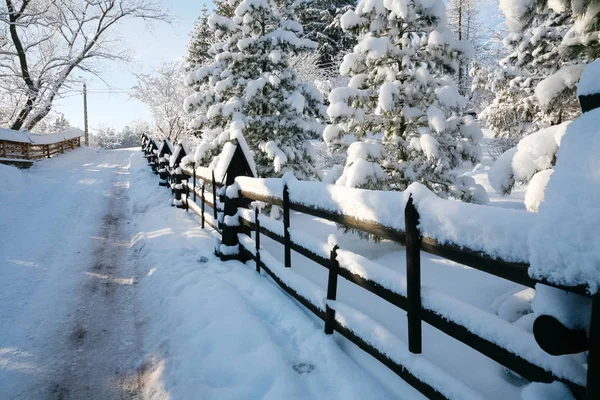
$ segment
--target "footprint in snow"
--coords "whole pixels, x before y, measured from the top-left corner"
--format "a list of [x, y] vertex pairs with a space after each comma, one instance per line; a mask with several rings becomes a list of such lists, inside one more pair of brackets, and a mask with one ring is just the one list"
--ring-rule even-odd
[[308, 363], [298, 363], [294, 365], [293, 364], [293, 369], [299, 374], [308, 374], [312, 372], [315, 368], [316, 367], [312, 364]]

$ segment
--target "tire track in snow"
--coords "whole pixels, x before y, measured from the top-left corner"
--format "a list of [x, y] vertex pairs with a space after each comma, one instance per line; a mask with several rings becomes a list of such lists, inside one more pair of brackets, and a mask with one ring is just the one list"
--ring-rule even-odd
[[49, 388], [48, 398], [59, 400], [74, 399], [101, 400], [122, 399], [141, 399], [141, 381], [138, 371], [141, 356], [136, 321], [137, 310], [136, 275], [133, 263], [128, 262], [128, 252], [129, 244], [125, 236], [125, 226], [130, 217], [126, 214], [128, 197], [128, 180], [123, 178], [129, 172], [121, 166], [114, 169], [115, 179], [107, 195], [109, 200], [107, 209], [101, 220], [101, 224], [90, 251], [91, 257], [86, 279], [80, 290], [78, 306], [74, 314], [73, 326], [67, 340], [67, 349], [65, 364], [55, 384]]

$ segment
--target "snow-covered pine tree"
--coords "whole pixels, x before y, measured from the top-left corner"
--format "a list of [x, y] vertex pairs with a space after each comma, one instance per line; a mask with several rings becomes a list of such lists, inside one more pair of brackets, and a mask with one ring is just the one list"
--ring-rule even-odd
[[208, 16], [206, 23], [213, 38], [213, 43], [208, 50], [209, 60], [189, 72], [185, 80], [185, 85], [194, 90], [194, 94], [184, 99], [184, 110], [194, 115], [188, 126], [191, 131], [201, 138], [201, 142], [197, 148], [194, 157], [198, 165], [209, 165], [221, 152], [223, 144], [229, 140], [229, 131], [226, 129], [230, 120], [222, 118], [208, 118], [211, 107], [220, 104], [222, 97], [217, 95], [217, 90], [222, 88], [223, 84], [217, 85], [221, 78], [221, 74], [227, 67], [227, 61], [219, 55], [229, 52], [229, 46], [236, 50], [236, 44], [243, 34], [239, 25], [226, 15], [233, 13], [234, 8], [225, 2], [219, 2], [216, 11]]
[[317, 53], [317, 66], [320, 68], [331, 69], [336, 67], [341, 55], [343, 55], [351, 51], [356, 42], [356, 38], [352, 35], [346, 32], [341, 28], [340, 19], [343, 14], [354, 7], [356, 1], [352, 0], [314, 0], [305, 2], [299, 5], [298, 16], [298, 21], [303, 25], [304, 36], [318, 44]]
[[324, 138], [331, 148], [345, 147], [348, 136], [353, 137], [348, 148], [348, 159], [342, 175], [336, 183], [344, 186], [389, 190], [404, 190], [411, 182], [421, 182], [442, 197], [449, 197], [467, 201], [486, 203], [487, 196], [483, 188], [468, 177], [456, 177], [453, 170], [464, 161], [477, 162], [480, 154], [478, 143], [482, 136], [481, 130], [471, 117], [463, 115], [462, 111], [466, 103], [450, 75], [457, 73], [458, 59], [465, 53], [445, 24], [445, 8], [442, 1], [405, 0], [392, 2], [387, 0], [361, 0], [354, 11], [347, 12], [342, 19], [342, 27], [361, 37], [353, 53], [346, 55], [340, 69], [341, 74], [352, 77], [347, 87], [334, 89], [329, 96], [330, 104], [328, 111], [332, 124], [325, 129]]
[[506, 23], [511, 33], [503, 40], [510, 54], [500, 62], [501, 68], [494, 72], [487, 82], [488, 88], [497, 94], [496, 99], [480, 116], [499, 137], [521, 137], [528, 133], [575, 118], [581, 112], [575, 92], [575, 86], [586, 64], [600, 55], [599, 36], [600, 21], [599, 8], [592, 2], [583, 2], [568, 0], [557, 1], [539, 0], [535, 1], [504, 0], [499, 3], [506, 17]]
[[209, 13], [208, 8], [205, 2], [202, 2], [200, 15], [194, 24], [194, 28], [191, 34], [191, 39], [188, 46], [188, 55], [186, 59], [187, 64], [186, 69], [188, 71], [192, 70], [199, 66], [203, 65], [211, 60], [211, 57], [208, 51], [214, 41], [214, 37], [208, 26], [208, 19]]
[[279, 6], [272, 0], [244, 0], [238, 3], [228, 3], [237, 5], [233, 19], [216, 14], [211, 15], [208, 20], [209, 26], [219, 41], [209, 50], [214, 56], [213, 62], [198, 69], [189, 75], [187, 81], [188, 85], [202, 85], [202, 89], [187, 99], [184, 106], [189, 110], [201, 113], [191, 124], [201, 129], [204, 140], [197, 153], [197, 159], [206, 161], [208, 152], [217, 153], [226, 141], [243, 136], [254, 155], [259, 176], [280, 176], [287, 172], [293, 172], [298, 179], [309, 179], [317, 176], [309, 140], [317, 137], [322, 129], [317, 119], [325, 117], [322, 96], [311, 84], [298, 81], [295, 71], [287, 65], [290, 54], [316, 47], [315, 42], [297, 37], [302, 34], [302, 27], [294, 18], [294, 8]]
[[235, 9], [238, 3], [234, 1], [224, 0], [212, 0], [216, 7], [216, 14], [220, 15], [227, 18], [233, 18], [235, 15]]

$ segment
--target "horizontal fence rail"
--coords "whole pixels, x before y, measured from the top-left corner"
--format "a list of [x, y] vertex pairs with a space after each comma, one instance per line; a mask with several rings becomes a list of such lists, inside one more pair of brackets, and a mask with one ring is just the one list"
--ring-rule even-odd
[[[365, 220], [293, 201], [285, 184], [280, 196], [271, 196], [253, 192], [236, 183], [234, 177], [215, 172], [192, 164], [172, 167], [169, 179], [176, 182], [175, 198], [182, 199], [177, 205], [200, 216], [202, 226], [208, 225], [222, 234], [223, 242], [215, 251], [227, 260], [234, 246], [237, 251], [236, 259], [253, 260], [257, 271], [264, 270], [281, 288], [324, 322], [326, 334], [337, 332], [379, 361], [427, 397], [433, 399], [455, 398], [482, 398], [446, 373], [458, 386], [458, 395], [435, 378], [413, 368], [414, 362], [429, 363], [421, 354], [422, 344], [421, 324], [425, 323], [482, 354], [530, 381], [549, 383], [556, 381], [563, 382], [577, 399], [596, 399], [598, 365], [596, 351], [590, 350], [587, 384], [584, 375], [566, 372], [559, 367], [560, 360], [543, 352], [530, 334], [497, 316], [443, 294], [421, 287], [420, 264], [420, 250], [531, 288], [538, 283], [548, 284], [534, 280], [527, 274], [528, 264], [511, 262], [492, 257], [484, 253], [449, 244], [442, 244], [433, 238], [422, 236], [418, 230], [419, 213], [410, 199], [406, 206], [405, 229], [401, 230], [377, 222]], [[406, 247], [407, 277], [330, 243], [325, 243], [291, 226], [290, 210], [337, 223], [345, 227], [399, 243]], [[365, 327], [353, 326], [351, 315], [356, 311], [336, 300], [338, 276], [407, 312], [408, 344], [397, 339], [397, 345], [406, 349], [386, 348], [387, 343], [373, 343]], [[292, 266], [291, 250], [328, 270], [327, 291], [323, 290], [294, 272]], [[261, 236], [265, 236], [284, 246], [284, 261], [280, 262], [261, 247]], [[160, 157], [159, 146], [150, 137], [142, 137], [142, 144], [150, 165]], [[260, 212], [259, 207], [266, 205], [281, 207], [283, 212], [282, 221], [275, 220]], [[588, 296], [586, 288], [551, 285], [581, 295]], [[352, 262], [358, 262], [362, 268], [354, 268]], [[494, 329], [480, 329], [481, 324]], [[600, 318], [595, 306], [593, 315]], [[600, 305], [596, 295], [594, 303]], [[379, 324], [372, 320], [373, 327]]]

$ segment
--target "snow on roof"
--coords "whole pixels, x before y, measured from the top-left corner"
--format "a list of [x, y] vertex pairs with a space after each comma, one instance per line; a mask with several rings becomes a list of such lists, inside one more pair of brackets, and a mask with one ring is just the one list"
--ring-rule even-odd
[[583, 72], [580, 80], [577, 86], [577, 95], [582, 96], [596, 94], [600, 94], [600, 59], [597, 59], [586, 67]]
[[86, 134], [80, 129], [76, 128], [70, 128], [72, 129], [65, 130], [60, 132], [61, 135], [67, 140], [83, 136]]
[[83, 136], [84, 132], [79, 129], [75, 128], [51, 134], [36, 134], [23, 131], [18, 131], [4, 128], [0, 128], [0, 140], [13, 141], [13, 142], [37, 144], [41, 145], [46, 144], [51, 144]]
[[29, 137], [27, 132], [13, 130], [4, 128], [0, 128], [0, 140], [12, 141], [22, 143], [32, 143]]
[[530, 275], [535, 278], [542, 278], [554, 283], [568, 286], [587, 285], [591, 293], [597, 292], [600, 284], [600, 201], [600, 159], [598, 155], [600, 151], [600, 108], [586, 113], [570, 124], [558, 150], [556, 164], [546, 190], [545, 201], [540, 204], [537, 221], [529, 236], [529, 244], [531, 259]]

